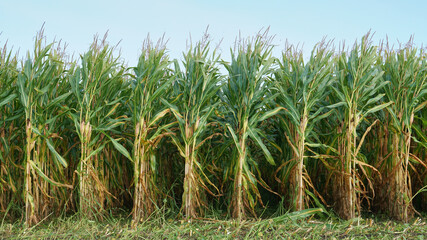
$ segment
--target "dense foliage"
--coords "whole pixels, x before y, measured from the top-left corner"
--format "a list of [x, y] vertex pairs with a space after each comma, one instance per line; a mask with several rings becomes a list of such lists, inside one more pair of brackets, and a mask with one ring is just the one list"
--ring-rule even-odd
[[393, 50], [386, 45], [374, 46], [368, 33], [350, 49], [335, 51], [329, 42], [323, 41], [316, 45], [307, 59], [298, 48], [288, 45], [280, 58], [272, 56], [272, 39], [264, 32], [252, 38], [239, 40], [231, 53], [231, 61], [222, 60], [216, 49], [211, 48], [208, 36], [190, 47], [183, 55], [182, 61], [169, 59], [164, 42], [153, 43], [146, 39], [137, 66], [127, 68], [104, 39], [96, 39], [88, 51], [77, 60], [69, 59], [59, 43], [46, 44], [42, 34], [37, 35], [34, 51], [21, 60], [4, 46], [0, 51], [0, 214], [3, 219], [23, 219], [28, 227], [46, 218], [64, 213], [78, 213], [90, 219], [102, 219], [109, 210], [121, 209], [132, 213], [134, 225], [148, 218], [158, 209], [180, 208], [181, 217], [189, 220], [205, 216], [207, 209], [216, 209], [239, 221], [250, 216], [257, 217], [260, 211], [268, 207], [298, 211], [313, 207], [333, 212], [344, 219], [351, 219], [366, 211], [384, 212], [394, 219], [407, 221], [420, 211], [426, 211], [427, 195], [424, 191], [427, 183], [427, 54], [410, 43]]

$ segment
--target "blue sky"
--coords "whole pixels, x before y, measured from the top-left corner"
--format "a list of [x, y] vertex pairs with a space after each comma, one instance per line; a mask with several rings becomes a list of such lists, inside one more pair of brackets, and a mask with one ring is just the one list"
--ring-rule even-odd
[[61, 39], [67, 43], [69, 53], [80, 54], [87, 50], [96, 33], [103, 35], [108, 29], [109, 33], [108, 41], [112, 44], [120, 43], [121, 55], [130, 66], [136, 64], [142, 43], [149, 32], [154, 41], [163, 35], [169, 40], [167, 46], [172, 58], [179, 58], [186, 47], [186, 43], [191, 33], [193, 41], [199, 40], [208, 25], [210, 34], [214, 44], [222, 40], [220, 48], [226, 60], [230, 50], [238, 33], [245, 37], [254, 35], [262, 28], [270, 27], [270, 34], [275, 35], [274, 42], [277, 46], [274, 53], [276, 57], [282, 50], [287, 39], [290, 43], [304, 45], [304, 53], [308, 54], [315, 43], [325, 36], [329, 39], [334, 39], [337, 46], [340, 41], [344, 41], [350, 46], [355, 40], [361, 38], [370, 28], [375, 34], [373, 40], [377, 42], [387, 36], [392, 43], [397, 44], [397, 40], [405, 43], [413, 33], [417, 46], [427, 45], [427, 13], [427, 1], [390, 1], [361, 0], [355, 1], [335, 0], [313, 1], [278, 1], [226, 0], [209, 1], [199, 0], [171, 1], [89, 0], [83, 1], [79, 0], [63, 1], [56, 0], [34, 1], [27, 0], [9, 1], [5, 0], [0, 2], [0, 45], [8, 41], [8, 46], [20, 51], [20, 57], [33, 46], [34, 37], [44, 22], [48, 42]]

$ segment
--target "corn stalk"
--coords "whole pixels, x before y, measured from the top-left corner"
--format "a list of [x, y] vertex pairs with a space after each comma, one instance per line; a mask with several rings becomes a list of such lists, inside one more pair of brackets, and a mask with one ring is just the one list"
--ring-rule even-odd
[[282, 62], [279, 65], [279, 69], [275, 74], [274, 82], [278, 92], [276, 103], [286, 109], [281, 115], [280, 120], [282, 131], [287, 135], [282, 137], [287, 139], [292, 151], [291, 159], [285, 159], [285, 162], [291, 161], [288, 166], [290, 173], [284, 176], [290, 176], [290, 179], [281, 179], [281, 182], [290, 182], [289, 190], [291, 197], [291, 205], [294, 211], [298, 211], [303, 210], [307, 205], [305, 181], [309, 181], [304, 162], [306, 158], [306, 148], [310, 146], [314, 147], [321, 144], [317, 142], [313, 144], [312, 140], [319, 139], [313, 130], [316, 123], [320, 120], [329, 116], [333, 112], [321, 104], [328, 97], [330, 84], [332, 79], [332, 52], [327, 50], [327, 43], [321, 42], [313, 51], [311, 57], [308, 62], [304, 64], [302, 53], [295, 50], [290, 47], [283, 54]]
[[58, 134], [56, 120], [62, 115], [60, 106], [70, 94], [57, 85], [62, 81], [64, 70], [59, 53], [52, 50], [52, 44], [48, 45], [45, 48], [42, 43], [43, 39], [41, 31], [37, 39], [36, 37], [35, 49], [33, 59], [28, 57], [22, 67], [22, 71], [18, 75], [17, 83], [20, 100], [25, 112], [25, 168], [24, 172], [25, 180], [25, 187], [24, 191], [25, 201], [25, 222], [28, 227], [38, 222], [49, 215], [54, 209], [50, 199], [58, 200], [60, 197], [57, 187], [66, 187], [71, 188], [71, 186], [60, 182], [66, 180], [59, 177], [63, 175], [63, 169], [67, 167], [68, 163], [57, 151], [54, 143], [54, 139], [61, 138]]
[[13, 203], [12, 199], [19, 196], [18, 191], [19, 184], [17, 184], [18, 179], [16, 175], [17, 171], [16, 167], [20, 163], [14, 160], [14, 148], [13, 144], [22, 132], [17, 127], [17, 122], [16, 118], [20, 119], [23, 116], [22, 111], [19, 111], [19, 106], [17, 100], [17, 91], [16, 87], [17, 73], [17, 63], [16, 56], [12, 55], [12, 52], [7, 51], [7, 45], [0, 49], [0, 211], [6, 215], [9, 205]]
[[424, 50], [418, 53], [417, 49], [408, 44], [405, 48], [395, 51], [388, 49], [384, 51], [384, 59], [385, 80], [391, 83], [385, 87], [385, 92], [388, 100], [395, 103], [387, 108], [391, 118], [389, 127], [392, 131], [392, 139], [391, 146], [392, 152], [391, 161], [388, 161], [389, 165], [387, 174], [388, 180], [387, 184], [391, 187], [387, 199], [388, 211], [390, 216], [399, 220], [407, 222], [413, 215], [412, 196], [411, 181], [409, 173], [409, 160], [417, 162], [411, 155], [411, 141], [414, 137], [412, 132], [414, 119], [414, 115], [425, 107], [427, 103], [422, 101], [423, 97], [427, 94], [427, 61], [419, 56], [425, 56]]
[[164, 136], [166, 130], [171, 124], [159, 125], [160, 120], [170, 111], [160, 101], [161, 97], [167, 94], [172, 80], [168, 67], [169, 61], [165, 52], [165, 46], [161, 40], [154, 46], [150, 39], [146, 39], [138, 64], [134, 69], [135, 74], [132, 86], [131, 104], [132, 114], [132, 119], [135, 130], [135, 135], [133, 148], [134, 182], [135, 186], [133, 212], [133, 222], [137, 223], [144, 220], [150, 216], [157, 207], [158, 201], [159, 189], [156, 184], [156, 164], [157, 166], [156, 156], [157, 146]]
[[336, 177], [336, 191], [335, 195], [336, 203], [336, 209], [339, 216], [345, 219], [351, 219], [356, 217], [356, 207], [360, 212], [360, 184], [359, 180], [361, 177], [358, 173], [356, 168], [373, 168], [366, 163], [362, 157], [360, 150], [365, 136], [370, 128], [365, 131], [362, 136], [358, 135], [359, 126], [361, 122], [366, 120], [367, 116], [383, 109], [393, 103], [391, 102], [381, 103], [380, 101], [384, 95], [379, 92], [388, 82], [382, 80], [383, 73], [377, 65], [379, 59], [376, 47], [371, 46], [369, 33], [362, 38], [360, 45], [357, 41], [348, 55], [344, 51], [337, 56], [336, 63], [336, 75], [337, 81], [333, 86], [336, 102], [332, 102], [329, 108], [338, 108], [338, 121], [341, 123], [337, 126], [338, 132], [338, 136], [335, 147], [338, 151], [340, 160], [337, 166], [339, 172]]
[[185, 218], [190, 220], [200, 214], [204, 205], [202, 196], [203, 189], [207, 189], [207, 184], [211, 185], [204, 172], [204, 167], [200, 161], [199, 152], [199, 148], [212, 136], [205, 136], [211, 124], [211, 116], [219, 103], [216, 98], [216, 96], [220, 87], [219, 82], [220, 78], [218, 69], [216, 65], [219, 56], [215, 55], [215, 50], [209, 57], [209, 42], [208, 37], [206, 34], [204, 39], [188, 50], [184, 56], [183, 67], [182, 71], [177, 61], [175, 61], [175, 79], [173, 85], [175, 98], [169, 101], [161, 99], [169, 108], [177, 120], [178, 126], [178, 132], [171, 135], [173, 142], [176, 146], [180, 154], [185, 159], [185, 166], [182, 202], [182, 208]]
[[271, 70], [274, 60], [271, 56], [272, 48], [270, 44], [271, 39], [267, 37], [267, 31], [263, 35], [259, 35], [252, 41], [241, 40], [238, 44], [235, 50], [231, 52], [232, 59], [230, 63], [223, 63], [228, 72], [228, 77], [227, 82], [222, 89], [221, 97], [225, 105], [225, 114], [226, 128], [231, 135], [231, 144], [235, 145], [234, 152], [226, 170], [225, 180], [230, 178], [234, 180], [232, 192], [230, 208], [232, 217], [240, 221], [246, 217], [247, 209], [255, 216], [254, 209], [256, 202], [261, 200], [257, 185], [257, 176], [255, 176], [257, 165], [255, 161], [251, 157], [250, 152], [249, 141], [252, 140], [256, 146], [260, 147], [266, 158], [270, 164], [274, 165], [274, 161], [269, 151], [262, 140], [265, 136], [258, 127], [258, 124], [279, 112], [283, 108], [279, 107], [268, 111], [264, 108], [269, 105], [274, 96], [268, 92], [267, 82], [267, 77]]
[[118, 59], [112, 56], [113, 49], [109, 47], [104, 38], [100, 44], [96, 38], [88, 52], [81, 57], [81, 66], [77, 68], [74, 75], [70, 80], [70, 84], [76, 106], [69, 115], [73, 121], [80, 143], [80, 159], [78, 164], [79, 188], [79, 212], [84, 216], [90, 218], [101, 218], [105, 207], [105, 202], [107, 198], [112, 197], [107, 188], [104, 177], [107, 170], [105, 161], [111, 160], [111, 158], [101, 158], [101, 153], [105, 147], [110, 141], [114, 148], [128, 159], [132, 160], [131, 156], [125, 148], [117, 141], [121, 140], [112, 137], [119, 134], [114, 130], [125, 123], [126, 116], [120, 115], [116, 112], [122, 104], [124, 90], [126, 85], [123, 79], [123, 75], [124, 69], [117, 67], [118, 63]]

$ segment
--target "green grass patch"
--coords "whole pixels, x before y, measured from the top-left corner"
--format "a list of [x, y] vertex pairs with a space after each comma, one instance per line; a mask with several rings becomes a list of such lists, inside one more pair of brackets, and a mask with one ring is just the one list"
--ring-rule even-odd
[[132, 229], [130, 217], [110, 217], [101, 222], [87, 220], [76, 215], [70, 217], [54, 219], [48, 222], [42, 222], [38, 225], [28, 229], [21, 223], [3, 223], [0, 227], [0, 238], [13, 239], [427, 239], [427, 227], [426, 218], [417, 218], [409, 223], [401, 223], [383, 219], [379, 217], [371, 218], [358, 218], [348, 221], [343, 221], [336, 218], [318, 219], [312, 216], [304, 219], [297, 219], [290, 217], [280, 217], [255, 220], [257, 219], [244, 220], [239, 224], [233, 220], [211, 219], [200, 219], [190, 222], [162, 216], [157, 216], [142, 222]]

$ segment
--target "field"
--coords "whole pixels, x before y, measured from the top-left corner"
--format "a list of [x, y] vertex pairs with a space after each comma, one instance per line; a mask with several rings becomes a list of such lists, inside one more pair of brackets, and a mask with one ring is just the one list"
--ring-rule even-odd
[[210, 219], [202, 220], [194, 220], [191, 224], [185, 221], [168, 218], [152, 218], [140, 224], [136, 228], [132, 228], [129, 219], [115, 218], [109, 218], [102, 222], [93, 221], [75, 216], [63, 219], [56, 219], [48, 223], [44, 223], [29, 229], [21, 224], [5, 224], [0, 227], [0, 237], [10, 239], [427, 239], [427, 223], [419, 218], [415, 219], [409, 223], [400, 223], [382, 218], [371, 218], [367, 217], [359, 220], [349, 221], [344, 221], [336, 219], [309, 219], [302, 221], [295, 221], [284, 219], [278, 223], [276, 219], [252, 220], [245, 220], [239, 224], [235, 221]]
[[303, 56], [302, 50], [288, 44], [280, 57], [272, 55], [274, 39], [263, 31], [253, 38], [241, 38], [231, 50], [231, 59], [222, 59], [207, 34], [200, 41], [189, 46], [180, 59], [170, 59], [163, 39], [153, 42], [146, 38], [137, 66], [128, 67], [105, 38], [96, 37], [90, 48], [77, 59], [71, 59], [61, 43], [47, 43], [42, 30], [35, 39], [34, 50], [21, 59], [5, 45], [0, 51], [0, 213], [1, 220], [0, 237], [33, 238], [69, 238], [128, 238], [267, 238], [278, 237], [323, 238], [426, 237], [427, 177], [427, 61], [425, 49], [414, 46], [411, 41], [394, 49], [386, 41], [375, 45], [369, 32], [349, 48], [334, 48], [333, 43], [322, 39], [314, 48], [310, 56]]

